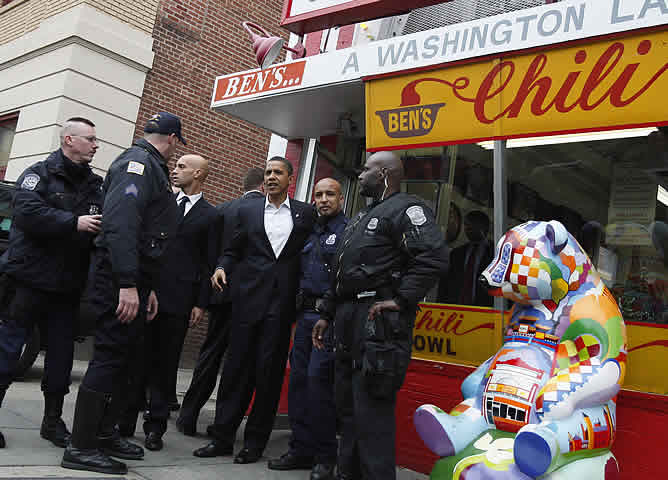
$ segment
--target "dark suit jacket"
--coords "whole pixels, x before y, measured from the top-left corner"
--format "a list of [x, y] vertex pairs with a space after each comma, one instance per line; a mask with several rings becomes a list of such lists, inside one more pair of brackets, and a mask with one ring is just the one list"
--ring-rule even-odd
[[218, 229], [218, 215], [216, 209], [202, 197], [198, 200], [181, 220], [174, 238], [169, 243], [163, 258], [163, 262], [160, 273], [160, 278], [156, 291], [159, 303], [159, 311], [176, 315], [188, 315], [194, 306], [204, 308], [208, 307], [211, 291], [210, 277], [215, 267], [216, 253], [215, 248]]
[[[465, 278], [464, 280], [466, 255], [470, 244], [468, 243], [451, 251], [449, 272], [447, 277], [442, 277], [439, 286], [438, 297], [438, 301], [443, 303], [460, 304], [461, 291], [465, 283]], [[473, 304], [477, 306], [493, 306], [493, 298], [484, 289], [477, 285], [479, 276], [492, 260], [494, 251], [491, 243], [487, 242], [480, 258], [477, 270], [474, 272], [473, 284], [475, 287], [475, 294], [473, 300]]]
[[293, 228], [285, 246], [277, 259], [264, 229], [264, 216], [265, 198], [245, 201], [239, 206], [236, 225], [232, 239], [219, 262], [234, 285], [234, 293], [244, 300], [236, 305], [236, 317], [245, 323], [255, 324], [260, 322], [271, 299], [276, 284], [281, 305], [281, 317], [284, 321], [293, 322], [295, 314], [295, 297], [299, 282], [301, 251], [313, 228], [316, 216], [314, 207], [300, 201], [290, 200]]
[[[219, 217], [219, 229], [215, 244], [216, 258], [222, 258], [225, 249], [229, 246], [233, 236], [236, 225], [239, 207], [242, 202], [254, 199], [265, 199], [264, 194], [258, 191], [251, 191], [238, 198], [221, 204], [216, 207]], [[233, 282], [228, 278], [228, 285], [224, 286], [222, 293], [215, 289], [212, 289], [210, 305], [221, 305], [231, 302], [231, 289]]]

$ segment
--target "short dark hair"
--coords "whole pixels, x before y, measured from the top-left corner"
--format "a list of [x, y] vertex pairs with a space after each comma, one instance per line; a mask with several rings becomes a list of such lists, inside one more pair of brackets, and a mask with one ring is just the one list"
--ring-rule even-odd
[[264, 170], [260, 168], [250, 168], [244, 177], [243, 182], [243, 188], [245, 192], [247, 192], [256, 189], [262, 185], [264, 180]]
[[288, 175], [293, 175], [294, 172], [294, 168], [291, 162], [285, 158], [280, 156], [272, 156], [267, 162], [267, 163], [277, 161], [275, 162], [280, 162], [284, 163], [288, 171]]
[[66, 120], [66, 122], [69, 122], [82, 123], [94, 128], [95, 124], [90, 120], [86, 118], [82, 117], [73, 117]]

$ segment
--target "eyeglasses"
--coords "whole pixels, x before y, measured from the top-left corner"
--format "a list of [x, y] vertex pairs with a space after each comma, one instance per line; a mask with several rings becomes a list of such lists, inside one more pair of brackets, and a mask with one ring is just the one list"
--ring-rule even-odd
[[78, 137], [83, 138], [89, 142], [92, 143], [96, 143], [98, 142], [98, 138], [95, 136], [91, 136], [73, 135], [69, 135], [72, 137]]

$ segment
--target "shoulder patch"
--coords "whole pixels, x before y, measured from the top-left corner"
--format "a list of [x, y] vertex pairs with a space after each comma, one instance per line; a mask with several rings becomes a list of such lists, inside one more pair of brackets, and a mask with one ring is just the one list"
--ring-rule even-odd
[[125, 195], [128, 195], [133, 196], [136, 198], [138, 197], [138, 193], [139, 193], [137, 186], [133, 183], [132, 183], [125, 188]]
[[127, 172], [139, 175], [143, 175], [144, 173], [145, 165], [139, 162], [135, 161], [130, 161], [127, 168]]
[[426, 223], [427, 219], [421, 206], [410, 206], [406, 211], [406, 215], [410, 218], [412, 224], [418, 226], [422, 225]]
[[35, 189], [40, 180], [39, 175], [32, 173], [28, 173], [24, 178], [20, 186], [21, 189], [25, 189], [31, 191]]

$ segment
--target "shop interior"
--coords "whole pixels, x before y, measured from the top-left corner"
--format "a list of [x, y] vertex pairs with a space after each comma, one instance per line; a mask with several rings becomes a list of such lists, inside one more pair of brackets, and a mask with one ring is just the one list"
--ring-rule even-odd
[[[560, 220], [588, 253], [604, 281], [618, 300], [626, 321], [668, 324], [668, 127], [653, 128], [508, 140], [505, 152], [506, 217], [504, 230], [528, 220]], [[469, 144], [401, 150], [397, 152], [404, 161], [406, 178], [401, 190], [420, 196], [433, 210], [451, 249], [451, 270], [425, 300], [440, 303], [492, 307], [491, 297], [477, 290], [476, 280], [493, 256], [494, 171], [493, 164], [493, 141]], [[342, 182], [346, 196], [346, 212], [351, 215], [363, 208], [367, 200], [357, 193], [357, 173], [366, 156], [363, 139], [333, 137], [321, 137], [318, 146], [318, 154], [310, 185], [327, 176], [334, 176]]]

